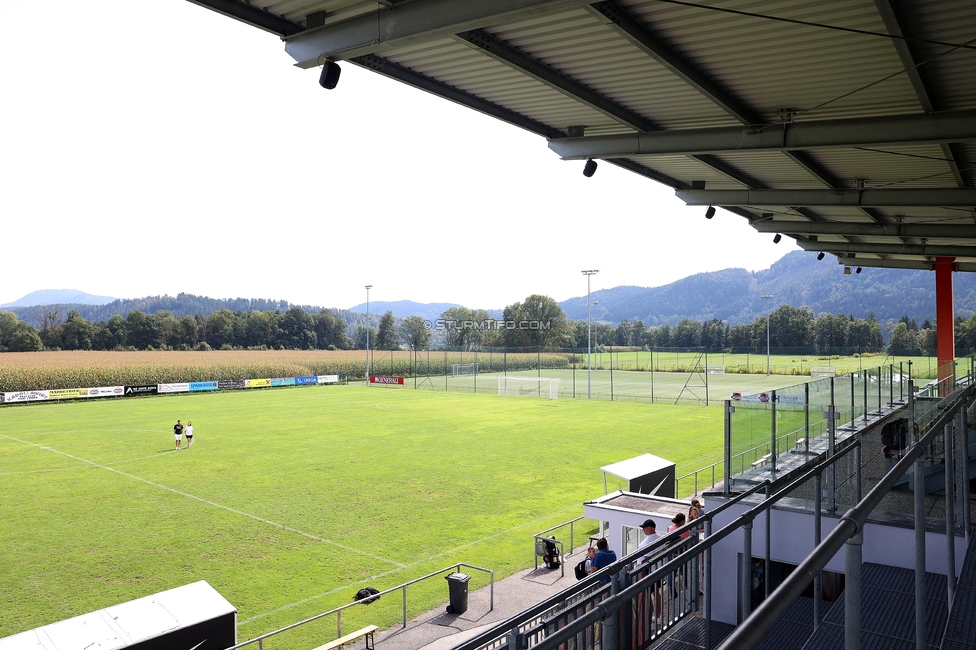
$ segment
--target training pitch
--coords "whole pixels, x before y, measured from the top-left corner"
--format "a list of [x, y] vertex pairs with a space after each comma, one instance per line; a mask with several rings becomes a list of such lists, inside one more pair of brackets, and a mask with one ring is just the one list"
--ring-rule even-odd
[[[356, 590], [367, 585], [383, 590], [461, 561], [494, 570], [496, 579], [532, 565], [532, 534], [582, 515], [582, 502], [603, 494], [602, 466], [648, 452], [676, 461], [679, 475], [720, 459], [722, 446], [722, 408], [577, 400], [553, 400], [357, 386], [329, 386], [8, 407], [0, 409], [0, 517], [1, 594], [0, 637], [203, 579], [239, 609], [239, 639], [245, 640], [351, 601]], [[401, 599], [392, 595], [342, 614], [344, 630], [361, 624], [393, 625], [401, 619]], [[408, 590], [410, 615], [442, 605], [448, 598], [445, 580], [435, 577]], [[271, 648], [335, 638], [334, 616], [264, 645]], [[194, 421], [196, 440], [191, 450], [174, 451], [172, 428], [177, 418]], [[481, 573], [472, 571], [471, 589], [488, 583]], [[579, 544], [589, 526], [576, 527]]]

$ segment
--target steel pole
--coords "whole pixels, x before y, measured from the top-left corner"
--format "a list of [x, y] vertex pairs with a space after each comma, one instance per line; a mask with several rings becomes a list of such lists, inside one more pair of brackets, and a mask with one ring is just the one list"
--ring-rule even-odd
[[[814, 534], [814, 547], [816, 548], [822, 541], [821, 523], [822, 513], [822, 492], [823, 478], [822, 471], [816, 473], [815, 486]], [[821, 581], [822, 571], [817, 571], [814, 576], [814, 600], [813, 604], [814, 612], [814, 630], [818, 629], [821, 619], [820, 613], [822, 596]]]
[[946, 515], [945, 526], [947, 545], [946, 569], [947, 573], [947, 600], [950, 610], [953, 603], [955, 589], [955, 551], [954, 528], [954, 494], [955, 490], [954, 481], [952, 424], [947, 424], [943, 430], [944, 445], [945, 505]]
[[372, 285], [366, 285], [367, 300], [366, 303], [366, 381], [369, 382], [370, 368], [370, 359], [369, 352], [370, 348], [369, 337], [369, 291], [372, 287]]
[[[767, 303], [767, 370], [767, 376], [771, 375], [770, 358], [770, 322], [771, 302]], [[775, 296], [771, 294], [765, 294], [760, 296], [761, 299], [769, 301]]]
[[[926, 594], [925, 484], [925, 475], [924, 456], [919, 456], [913, 464], [914, 478], [915, 579], [916, 650], [926, 650], [927, 640], [926, 617], [927, 619]], [[909, 438], [915, 443], [914, 387], [912, 379], [909, 378], [908, 410]]]
[[860, 650], [861, 646], [861, 571], [863, 535], [860, 531], [846, 542], [845, 573], [845, 650]]
[[731, 405], [731, 400], [725, 400], [724, 417], [724, 465], [725, 465], [723, 494], [727, 497], [730, 495], [731, 481], [731, 434], [731, 417], [735, 407]]
[[740, 582], [740, 622], [745, 620], [749, 617], [751, 610], [752, 568], [752, 538], [753, 522], [751, 519], [742, 524], [743, 536], [743, 543], [742, 560]]
[[[711, 629], [711, 610], [712, 564], [712, 549], [710, 545], [705, 552], [704, 583], [704, 601], [705, 637], [705, 650], [712, 650]], [[705, 539], [707, 540], [711, 534], [712, 522], [710, 517], [705, 517]]]
[[588, 359], [587, 382], [587, 395], [588, 399], [591, 399], [591, 369], [592, 365], [591, 350], [591, 340], [590, 289], [590, 276], [588, 273], [587, 278], [587, 320], [588, 346]]
[[[765, 511], [765, 557], [764, 572], [765, 578], [764, 583], [765, 585], [764, 594], [768, 599], [770, 591], [770, 582], [769, 578], [771, 570], [771, 513], [772, 507], [770, 506]], [[767, 483], [765, 490], [765, 498], [768, 502], [771, 494], [771, 484]]]

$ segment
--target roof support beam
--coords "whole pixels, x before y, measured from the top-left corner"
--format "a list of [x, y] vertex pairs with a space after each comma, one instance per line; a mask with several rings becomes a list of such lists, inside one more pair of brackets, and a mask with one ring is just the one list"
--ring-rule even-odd
[[259, 28], [284, 37], [290, 36], [305, 31], [303, 26], [264, 9], [250, 5], [242, 0], [189, 0], [193, 3]]
[[547, 138], [563, 137], [566, 133], [496, 104], [377, 56], [368, 55], [351, 59], [352, 62], [391, 78], [441, 97]]
[[689, 205], [744, 206], [841, 206], [864, 207], [901, 207], [924, 206], [965, 207], [976, 205], [976, 188], [919, 188], [909, 189], [800, 190], [678, 190], [675, 194]]
[[798, 247], [808, 251], [822, 251], [834, 254], [847, 253], [852, 255], [858, 253], [892, 255], [942, 256], [951, 257], [976, 258], [976, 243], [972, 246], [919, 245], [909, 244], [868, 244], [860, 243], [854, 244], [839, 242], [812, 242], [797, 240]]
[[571, 78], [552, 67], [528, 55], [491, 34], [479, 29], [458, 33], [456, 37], [465, 44], [478, 49], [493, 58], [534, 78], [574, 100], [582, 103], [600, 112], [617, 121], [640, 131], [658, 131], [662, 128], [654, 122], [610, 99], [586, 85]]
[[[468, 45], [478, 49], [494, 59], [535, 79], [562, 93], [568, 97], [604, 114], [620, 123], [640, 131], [660, 131], [662, 127], [584, 84], [575, 80], [549, 65], [530, 56], [493, 35], [481, 30], [472, 30], [458, 34], [454, 37]], [[759, 189], [765, 187], [755, 179], [714, 156], [694, 156], [697, 160], [747, 187]], [[631, 161], [629, 165], [651, 172], [649, 168]], [[654, 175], [642, 174], [653, 178], [670, 178], [654, 171]], [[670, 187], [679, 187], [671, 181]]]
[[321, 64], [324, 59], [342, 60], [446, 37], [463, 31], [481, 28], [503, 22], [543, 15], [586, 4], [586, 0], [479, 0], [475, 2], [459, 2], [455, 0], [416, 0], [412, 2], [377, 9], [355, 17], [313, 29], [286, 39], [285, 51], [294, 58], [298, 67], [309, 68]]
[[[890, 268], [920, 270], [933, 270], [933, 263], [928, 261], [917, 261], [893, 260], [869, 258], [856, 258], [852, 256], [837, 256], [839, 264], [847, 266], [856, 266], [880, 268]], [[962, 262], [957, 262], [954, 269], [959, 272], [976, 272], [976, 263]]]
[[619, 34], [721, 108], [744, 124], [760, 124], [764, 122], [762, 117], [674, 49], [648, 27], [615, 2], [597, 2], [585, 8]]
[[[917, 59], [911, 39], [912, 34], [906, 27], [906, 19], [898, 8], [889, 0], [875, 0], [875, 4], [888, 32], [894, 36], [904, 37], [891, 39], [892, 44], [896, 51], [923, 109], [927, 113], [934, 113], [940, 108], [932, 95], [929, 75], [924, 74], [925, 68], [917, 67]], [[966, 185], [954, 152], [947, 143], [942, 143], [943, 154], [959, 187]]]
[[[835, 222], [819, 223], [800, 221], [770, 220], [758, 220], [751, 223], [754, 229], [762, 233], [780, 233], [788, 235], [809, 235], [820, 236], [825, 235], [859, 237], [863, 236], [938, 239], [942, 238], [957, 239], [976, 239], [976, 225], [962, 221], [952, 224], [916, 224], [912, 223], [892, 224], [848, 223]], [[824, 246], [831, 246], [830, 242], [822, 242]], [[836, 242], [837, 245], [844, 245], [844, 242]]]
[[976, 109], [932, 114], [920, 114], [776, 124], [755, 128], [727, 127], [663, 131], [644, 133], [568, 138], [550, 142], [549, 147], [564, 159], [628, 157], [643, 155], [708, 154], [762, 151], [809, 150], [842, 147], [976, 141]]

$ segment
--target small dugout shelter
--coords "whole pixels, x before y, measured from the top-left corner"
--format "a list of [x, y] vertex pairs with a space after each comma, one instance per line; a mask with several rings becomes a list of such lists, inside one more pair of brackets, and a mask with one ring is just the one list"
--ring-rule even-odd
[[624, 491], [616, 491], [584, 503], [584, 516], [600, 522], [600, 535], [606, 537], [610, 548], [619, 558], [636, 550], [644, 536], [641, 525], [648, 518], [654, 520], [658, 535], [666, 535], [672, 518], [677, 512], [687, 513], [690, 502], [667, 497], [655, 496]]
[[172, 650], [178, 648], [201, 650], [223, 650], [237, 644], [237, 610], [204, 580], [64, 620], [0, 639], [0, 650]]
[[675, 498], [675, 463], [648, 453], [642, 455], [602, 467], [605, 495], [609, 492], [607, 485], [607, 474], [628, 481], [628, 492], [671, 498]]

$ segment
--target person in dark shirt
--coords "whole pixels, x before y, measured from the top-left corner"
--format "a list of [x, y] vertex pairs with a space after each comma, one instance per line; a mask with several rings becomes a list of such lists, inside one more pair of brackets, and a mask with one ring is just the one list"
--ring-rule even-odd
[[176, 450], [180, 450], [182, 441], [183, 429], [184, 428], [179, 419], [173, 429], [174, 430]]
[[[592, 573], [610, 565], [617, 560], [615, 552], [610, 550], [606, 538], [600, 538], [597, 542], [597, 550], [590, 564], [590, 572]], [[608, 575], [601, 579], [600, 583], [610, 583], [610, 576]]]

